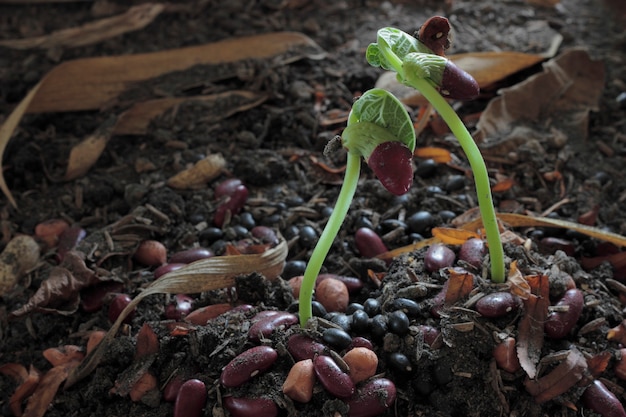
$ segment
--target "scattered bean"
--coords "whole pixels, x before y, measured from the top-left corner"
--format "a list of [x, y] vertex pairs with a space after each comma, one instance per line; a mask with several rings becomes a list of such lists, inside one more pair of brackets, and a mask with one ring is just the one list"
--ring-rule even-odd
[[223, 369], [220, 377], [220, 381], [223, 386], [232, 388], [240, 386], [258, 374], [268, 369], [278, 359], [278, 352], [269, 346], [257, 346], [247, 350], [240, 354], [228, 363]]
[[408, 225], [411, 232], [416, 233], [423, 235], [431, 229], [436, 222], [435, 216], [431, 213], [427, 211], [418, 211], [410, 216], [407, 220]]
[[353, 302], [348, 305], [345, 312], [347, 314], [352, 314], [356, 311], [363, 311], [364, 309], [363, 305], [359, 303]]
[[355, 386], [349, 375], [342, 370], [330, 356], [320, 355], [314, 359], [314, 369], [319, 381], [326, 390], [332, 395], [339, 398], [348, 398], [355, 392]]
[[312, 312], [313, 316], [318, 317], [325, 317], [328, 313], [323, 305], [319, 302], [315, 300], [311, 302]]
[[417, 330], [423, 334], [424, 342], [432, 348], [430, 349], [438, 349], [442, 346], [442, 341], [440, 337], [440, 330], [432, 326], [428, 325], [418, 325]]
[[315, 381], [315, 376], [313, 362], [310, 358], [297, 362], [293, 365], [283, 385], [282, 389], [283, 393], [293, 400], [298, 402], [305, 403], [309, 402], [312, 398]]
[[359, 228], [355, 234], [355, 243], [358, 250], [362, 257], [372, 258], [388, 251], [388, 250], [382, 240], [372, 229], [366, 228]]
[[454, 251], [446, 246], [441, 244], [432, 244], [428, 249], [424, 257], [424, 262], [426, 269], [430, 272], [438, 271], [440, 269], [452, 266], [455, 260], [455, 255]]
[[185, 294], [176, 294], [174, 297], [174, 302], [166, 306], [165, 313], [165, 318], [172, 320], [179, 320], [185, 317], [190, 313], [193, 306], [193, 299]]
[[233, 195], [237, 187], [243, 184], [241, 180], [237, 178], [231, 178], [223, 181], [215, 187], [214, 195], [216, 199], [220, 199], [224, 197], [228, 197]]
[[177, 374], [170, 379], [165, 386], [163, 390], [163, 399], [168, 402], [175, 402], [181, 387], [185, 381], [181, 375]]
[[317, 279], [318, 283], [327, 278], [333, 278], [338, 280], [344, 283], [348, 290], [351, 294], [355, 293], [359, 291], [363, 288], [363, 283], [360, 279], [355, 277], [345, 276], [333, 274], [320, 274]]
[[549, 314], [544, 325], [544, 329], [547, 336], [556, 339], [561, 339], [568, 335], [575, 325], [581, 315], [584, 304], [584, 297], [582, 291], [578, 289], [571, 289], [566, 291], [562, 298], [557, 302], [556, 306], [568, 306], [569, 310], [562, 312], [556, 311], [549, 313]]
[[324, 345], [305, 335], [301, 334], [294, 334], [287, 340], [287, 348], [290, 353], [298, 362], [307, 359], [312, 359], [317, 356], [325, 353], [327, 349]]
[[207, 399], [207, 392], [205, 384], [201, 381], [197, 379], [190, 379], [181, 385], [177, 395], [173, 413], [174, 417], [197, 417], [201, 416], [204, 407]]
[[198, 260], [209, 258], [215, 255], [210, 249], [199, 247], [196, 248], [192, 248], [178, 252], [172, 255], [169, 262], [176, 264], [188, 264]]
[[234, 191], [228, 196], [227, 200], [219, 205], [216, 210], [213, 221], [216, 226], [223, 227], [227, 217], [238, 214], [243, 208], [248, 197], [248, 188], [242, 184], [235, 187]]
[[341, 312], [345, 311], [349, 302], [349, 293], [345, 284], [341, 281], [334, 278], [326, 278], [319, 282], [316, 286], [315, 294], [316, 300], [320, 302], [325, 308], [329, 312], [337, 311]]
[[314, 247], [317, 242], [319, 238], [317, 231], [312, 227], [308, 225], [300, 227], [299, 237], [298, 241], [303, 247], [308, 249]]
[[352, 341], [352, 337], [345, 331], [341, 329], [334, 328], [330, 328], [325, 330], [322, 334], [322, 340], [329, 345], [339, 350], [342, 350], [347, 348], [351, 345]]
[[404, 335], [408, 332], [410, 323], [409, 319], [405, 313], [401, 310], [397, 310], [387, 314], [388, 318], [388, 328], [390, 332], [400, 335]]
[[478, 301], [475, 306], [476, 309], [482, 316], [490, 318], [498, 318], [518, 309], [520, 304], [519, 299], [511, 294], [510, 292], [495, 292], [486, 295], [479, 300]]
[[619, 357], [616, 364], [614, 368], [615, 375], [622, 380], [626, 380], [626, 348], [622, 348], [620, 349], [619, 350]]
[[79, 226], [71, 226], [63, 231], [59, 237], [59, 240], [57, 246], [57, 259], [60, 263], [64, 258], [67, 253], [72, 250], [86, 237], [87, 233], [84, 229]]
[[275, 245], [279, 243], [279, 239], [274, 229], [270, 228], [266, 226], [256, 226], [251, 229], [252, 236], [260, 240], [264, 243]]
[[604, 417], [626, 417], [626, 411], [618, 398], [599, 380], [594, 380], [583, 393], [581, 398], [583, 405]]
[[[262, 338], [268, 337], [275, 331], [282, 328], [286, 328], [298, 322], [298, 318], [293, 314], [285, 312], [276, 312], [268, 317], [264, 317], [253, 323], [249, 330], [248, 337], [251, 341], [258, 341]], [[255, 317], [259, 317], [258, 313]]]
[[538, 245], [541, 252], [549, 254], [554, 254], [557, 250], [561, 250], [569, 256], [573, 256], [575, 253], [575, 245], [571, 241], [559, 238], [553, 237], [546, 237], [541, 239]]
[[365, 311], [361, 310], [357, 310], [351, 315], [352, 319], [351, 326], [352, 330], [358, 333], [363, 333], [367, 331], [369, 322], [369, 317]]
[[407, 356], [402, 353], [398, 352], [394, 352], [388, 355], [388, 363], [391, 368], [402, 373], [410, 373], [413, 369], [412, 365], [410, 361]]
[[274, 402], [270, 399], [264, 398], [254, 398], [234, 397], [230, 396], [223, 398], [223, 405], [232, 417], [276, 417], [278, 414], [278, 408]]
[[357, 336], [352, 339], [352, 342], [351, 347], [354, 348], [359, 347], [363, 347], [372, 350], [374, 349], [373, 345], [371, 341], [365, 338], [358, 336]]
[[140, 243], [133, 256], [136, 261], [145, 266], [154, 266], [156, 267], [165, 264], [167, 259], [167, 250], [161, 242], [153, 240], [146, 240]]
[[396, 397], [396, 391], [395, 384], [387, 378], [378, 378], [367, 382], [347, 401], [349, 408], [348, 417], [374, 417], [382, 414], [395, 403]]
[[[108, 313], [108, 317], [111, 322], [115, 322], [125, 308], [132, 300], [130, 296], [126, 294], [117, 294], [113, 299], [109, 306]], [[134, 314], [134, 310], [122, 321], [125, 323], [130, 323]]]
[[375, 352], [365, 347], [355, 347], [346, 353], [343, 357], [344, 362], [350, 367], [350, 377], [355, 384], [363, 381], [371, 377], [376, 374], [378, 363], [378, 358]]
[[325, 318], [330, 320], [333, 323], [339, 326], [346, 332], [351, 332], [351, 325], [352, 321], [351, 317], [343, 313], [335, 312], [331, 312], [326, 315]]
[[380, 303], [377, 299], [373, 298], [367, 298], [363, 304], [363, 308], [366, 313], [367, 313], [369, 317], [373, 317], [381, 312], [381, 307]]
[[485, 243], [482, 239], [472, 238], [463, 243], [459, 251], [459, 259], [465, 262], [475, 268], [479, 270], [481, 269], [483, 261], [486, 251], [486, 247]]
[[419, 305], [416, 301], [406, 298], [399, 297], [393, 300], [391, 307], [392, 309], [399, 310], [403, 311], [408, 317], [414, 318], [420, 315], [421, 309]]
[[181, 263], [168, 263], [160, 266], [155, 269], [153, 273], [154, 278], [157, 279], [166, 274], [167, 273], [177, 270], [185, 266], [185, 264]]
[[290, 278], [287, 282], [291, 289], [293, 294], [296, 299], [299, 297], [300, 289], [302, 285], [302, 282], [304, 278], [303, 275], [300, 275]]
[[387, 316], [382, 314], [378, 314], [371, 319], [369, 323], [370, 332], [375, 338], [382, 339], [386, 334], [388, 329]]
[[220, 303], [199, 308], [195, 310], [190, 313], [185, 317], [185, 321], [197, 325], [206, 325], [208, 321], [215, 318], [228, 311], [232, 309], [232, 306], [228, 303]]
[[111, 293], [118, 293], [124, 290], [124, 284], [116, 281], [107, 281], [87, 288], [81, 292], [81, 306], [84, 312], [92, 313], [102, 309], [106, 296]]
[[287, 279], [304, 274], [307, 265], [305, 261], [299, 260], [291, 260], [286, 262], [282, 275], [284, 279]]
[[514, 373], [521, 368], [515, 345], [517, 341], [512, 337], [508, 337], [494, 347], [493, 354], [494, 358], [499, 368], [511, 373]]

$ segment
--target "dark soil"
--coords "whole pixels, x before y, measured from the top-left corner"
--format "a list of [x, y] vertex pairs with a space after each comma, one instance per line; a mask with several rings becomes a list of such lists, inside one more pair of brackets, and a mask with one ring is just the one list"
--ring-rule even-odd
[[[182, 105], [175, 114], [154, 122], [146, 136], [115, 136], [88, 175], [68, 183], [53, 180], [62, 176], [70, 149], [120, 110], [26, 115], [4, 154], [4, 173], [20, 209], [14, 209], [6, 200], [1, 209], [3, 245], [16, 233], [33, 234], [37, 223], [60, 217], [83, 227], [90, 236], [140, 208], [150, 204], [169, 218], [143, 236], [163, 241], [170, 254], [194, 246], [210, 247], [220, 254], [226, 244], [247, 236], [240, 226], [250, 219], [236, 215], [220, 237], [209, 231], [216, 205], [213, 195], [215, 184], [228, 177], [241, 178], [251, 192], [243, 213], [251, 214], [255, 224], [273, 227], [291, 242], [284, 279], [303, 273], [298, 261], [307, 261], [338, 193], [341, 175], [326, 172], [310, 161], [310, 155], [338, 168], [346, 160], [341, 153], [328, 160], [322, 154], [326, 142], [342, 130], [344, 120], [327, 126], [319, 121], [332, 110], [348, 112], [354, 97], [373, 86], [381, 72], [365, 63], [364, 50], [382, 26], [394, 26], [412, 34], [430, 15], [447, 15], [455, 29], [452, 53], [487, 51], [543, 52], [546, 45], [533, 39], [531, 27], [539, 21], [564, 37], [561, 49], [582, 45], [606, 65], [607, 77], [599, 112], [591, 114], [588, 139], [570, 135], [560, 148], [543, 143], [539, 154], [523, 149], [516, 164], [489, 161], [490, 172], [520, 179], [514, 187], [493, 197], [499, 210], [540, 213], [557, 204], [551, 215], [571, 222], [598, 205], [596, 226], [626, 235], [624, 160], [626, 156], [625, 99], [617, 97], [626, 90], [626, 10], [620, 1], [563, 0], [554, 8], [534, 6], [522, 1], [420, 1], [416, 2], [340, 1], [230, 2], [185, 1], [187, 7], [161, 14], [146, 28], [87, 47], [45, 51], [0, 49], [0, 110], [6, 116], [48, 71], [62, 62], [76, 58], [149, 52], [212, 42], [231, 37], [286, 30], [306, 33], [328, 54], [324, 60], [305, 59], [275, 68], [253, 67], [247, 75], [205, 84], [201, 70], [185, 72], [133, 90], [124, 97], [125, 102], [170, 91], [177, 95], [245, 89], [261, 91], [271, 96], [264, 104], [215, 123], [205, 123], [207, 109], [201, 105]], [[408, 276], [430, 285], [419, 299], [423, 309], [411, 324], [429, 324], [441, 328], [445, 344], [438, 350], [425, 349], [412, 337], [389, 334], [382, 340], [374, 340], [380, 360], [379, 370], [398, 385], [398, 400], [387, 416], [594, 416], [578, 402], [583, 388], [578, 387], [551, 401], [538, 405], [524, 388], [524, 371], [513, 374], [498, 371], [493, 362], [494, 333], [516, 333], [517, 314], [492, 321], [460, 307], [435, 320], [427, 310], [444, 277], [424, 271], [422, 250], [396, 258], [391, 265], [359, 258], [352, 238], [357, 228], [369, 224], [378, 230], [390, 249], [410, 244], [416, 237], [408, 232], [390, 233], [389, 219], [404, 220], [421, 209], [435, 214], [435, 226], [450, 225], [446, 210], [458, 215], [476, 206], [473, 182], [465, 174], [467, 163], [456, 141], [429, 128], [418, 139], [418, 146], [444, 146], [460, 158], [451, 165], [438, 165], [430, 175], [418, 176], [406, 197], [392, 197], [365, 167], [352, 208], [324, 266], [326, 272], [359, 277], [367, 284], [351, 301], [360, 302], [371, 297], [386, 301], [413, 283]], [[319, 389], [311, 403], [304, 405], [285, 400], [280, 388], [293, 361], [283, 347], [293, 328], [271, 340], [282, 356], [275, 367], [242, 388], [228, 390], [218, 385], [221, 368], [246, 348], [250, 313], [228, 313], [182, 337], [171, 337], [163, 319], [166, 296], [151, 296], [140, 304], [130, 326], [118, 336], [92, 375], [56, 395], [45, 416], [164, 416], [173, 414], [173, 405], [152, 394], [137, 402], [109, 392], [119, 377], [133, 365], [136, 332], [147, 321], [160, 337], [159, 353], [150, 366], [161, 389], [175, 372], [206, 382], [210, 395], [203, 415], [220, 416], [222, 395], [269, 396], [279, 404], [282, 415], [329, 416], [345, 413], [345, 405]], [[617, 292], [608, 289], [604, 280], [615, 277], [609, 265], [584, 272], [576, 259], [595, 255], [598, 242], [572, 232], [547, 229], [517, 230], [518, 235], [535, 239], [530, 254], [512, 245], [506, 247], [509, 260], [517, 260], [523, 274], [568, 272], [585, 293], [586, 307], [570, 338], [545, 343], [541, 356], [575, 347], [589, 357], [608, 351], [615, 357], [620, 345], [606, 340], [606, 332], [624, 319]], [[39, 268], [0, 302], [0, 364], [17, 363], [47, 371], [51, 365], [41, 356], [44, 349], [72, 344], [84, 346], [87, 332], [111, 327], [105, 310], [85, 314], [81, 309], [70, 315], [35, 313], [26, 318], [7, 320], [8, 314], [23, 305], [46, 278], [54, 261], [54, 251], [48, 252]], [[39, 35], [92, 20], [93, 2], [31, 5], [0, 5], [0, 39], [11, 39]], [[294, 309], [287, 286], [260, 280], [254, 285], [237, 285], [237, 291], [218, 291], [195, 296], [197, 306], [236, 300], [253, 304], [259, 309]], [[174, 190], [164, 185], [169, 176], [211, 153], [221, 153], [227, 160], [227, 173], [195, 192]], [[125, 292], [134, 296], [153, 279], [151, 271], [132, 262], [132, 250], [99, 264], [125, 283]], [[403, 374], [389, 367], [386, 358], [396, 350], [412, 358], [413, 371]], [[601, 377], [624, 403], [626, 382], [615, 377], [613, 359]], [[17, 386], [12, 379], [0, 374], [1, 415], [10, 415], [9, 398]], [[559, 237], [569, 242], [573, 257], [536, 245], [543, 236]], [[479, 100], [457, 107], [463, 117], [482, 111], [496, 91], [488, 91]], [[368, 269], [387, 273], [380, 288], [367, 278]], [[583, 335], [577, 331], [588, 322], [605, 317], [598, 329]], [[541, 174], [557, 169], [563, 174], [562, 182], [543, 181]], [[137, 160], [151, 162], [156, 169], [137, 172]], [[534, 68], [502, 84], [516, 83], [541, 68]], [[462, 333], [455, 325], [474, 321], [474, 329]], [[494, 289], [483, 279], [479, 284], [487, 293]], [[449, 185], [460, 174], [461, 187]], [[305, 226], [310, 226], [317, 236], [307, 236]], [[122, 12], [129, 2], [117, 2]]]

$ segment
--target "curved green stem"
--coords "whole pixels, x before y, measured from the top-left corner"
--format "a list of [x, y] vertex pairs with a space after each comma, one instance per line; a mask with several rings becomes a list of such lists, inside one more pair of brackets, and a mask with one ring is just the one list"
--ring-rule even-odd
[[314, 287], [323, 263], [338, 232], [347, 214], [357, 187], [360, 171], [361, 160], [359, 155], [348, 152], [347, 164], [343, 183], [333, 211], [314, 249], [304, 274], [299, 295], [299, 313], [301, 326], [304, 327], [309, 319], [312, 317], [312, 308], [311, 304]]
[[490, 255], [492, 281], [500, 283], [504, 281], [505, 277], [504, 254], [492, 198], [487, 169], [479, 149], [468, 131], [454, 110], [435, 88], [425, 79], [415, 79], [410, 82], [411, 86], [421, 92], [424, 97], [429, 101], [444, 120], [458, 140], [467, 157], [473, 172], [480, 211], [484, 226]]

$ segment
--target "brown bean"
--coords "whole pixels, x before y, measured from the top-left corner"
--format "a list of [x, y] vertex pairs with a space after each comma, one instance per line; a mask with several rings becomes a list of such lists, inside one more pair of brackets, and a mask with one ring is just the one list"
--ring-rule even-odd
[[326, 278], [317, 284], [315, 291], [315, 299], [320, 302], [328, 312], [345, 312], [346, 309], [349, 302], [349, 293], [346, 285], [342, 282], [334, 278]]
[[159, 266], [167, 262], [167, 250], [162, 243], [154, 240], [146, 240], [140, 243], [133, 256], [136, 261], [145, 266]]
[[242, 185], [238, 185], [234, 190], [233, 193], [229, 195], [228, 199], [218, 206], [214, 215], [214, 224], [219, 227], [223, 226], [228, 215], [231, 216], [239, 213], [243, 208], [248, 197], [248, 190], [246, 186]]
[[298, 318], [293, 314], [285, 312], [273, 312], [276, 313], [268, 316], [270, 317], [264, 317], [253, 323], [249, 330], [248, 337], [251, 341], [257, 342], [262, 338], [269, 337], [275, 330], [287, 328], [298, 322]]
[[515, 338], [511, 337], [508, 337], [494, 347], [493, 354], [494, 358], [499, 368], [511, 373], [514, 373], [521, 368], [520, 362], [517, 355]]
[[282, 389], [283, 393], [293, 400], [298, 402], [305, 403], [309, 402], [312, 398], [315, 381], [315, 376], [313, 362], [310, 358], [294, 363], [283, 385]]
[[59, 240], [57, 246], [57, 261], [62, 262], [68, 252], [72, 250], [86, 237], [87, 233], [84, 229], [79, 226], [72, 226], [67, 229], [63, 231], [59, 237]]
[[278, 352], [269, 346], [256, 346], [241, 353], [227, 364], [221, 372], [220, 381], [223, 386], [232, 388], [240, 386], [258, 374], [268, 369], [278, 359]]
[[618, 398], [599, 380], [595, 380], [587, 388], [584, 392], [581, 397], [583, 405], [604, 417], [626, 417], [626, 411]]
[[233, 397], [223, 397], [223, 405], [232, 417], [276, 417], [278, 413], [278, 409], [276, 405], [272, 400], [265, 398], [251, 398]]
[[351, 294], [360, 291], [363, 287], [363, 281], [357, 277], [353, 277], [334, 274], [326, 273], [328, 274], [319, 274], [316, 281], [318, 283], [327, 278], [333, 278], [338, 280], [344, 283]]
[[566, 291], [562, 298], [557, 302], [556, 306], [569, 306], [568, 310], [564, 312], [560, 312], [556, 311], [549, 314], [544, 325], [544, 331], [549, 338], [560, 339], [568, 335], [575, 325], [581, 315], [584, 304], [584, 297], [582, 291], [578, 289], [572, 289]]
[[355, 392], [355, 386], [349, 375], [343, 371], [331, 357], [323, 355], [319, 355], [314, 360], [314, 369], [319, 381], [326, 390], [332, 395], [339, 398], [348, 398]]
[[356, 384], [369, 378], [376, 374], [378, 363], [378, 358], [375, 352], [364, 347], [355, 347], [346, 353], [343, 357], [343, 359], [349, 367], [350, 371], [349, 374], [352, 381]]
[[199, 308], [193, 311], [187, 315], [184, 319], [187, 322], [197, 325], [206, 325], [208, 321], [232, 309], [232, 306], [228, 303], [220, 303]]
[[418, 325], [417, 327], [419, 331], [423, 334], [423, 340], [430, 348], [435, 350], [440, 348], [442, 345], [442, 338], [440, 337], [441, 333], [439, 329], [429, 325]]
[[396, 388], [393, 382], [385, 378], [378, 378], [369, 381], [359, 389], [347, 403], [349, 407], [348, 417], [374, 417], [383, 413], [394, 404], [396, 397]]
[[205, 384], [201, 381], [197, 379], [190, 379], [183, 383], [180, 388], [177, 395], [173, 413], [174, 417], [198, 417], [201, 415], [207, 399], [207, 392]]
[[352, 339], [351, 348], [355, 348], [360, 347], [366, 348], [372, 350], [374, 349], [373, 345], [371, 341], [365, 338], [360, 336], [357, 336]]
[[488, 294], [483, 297], [476, 303], [475, 308], [482, 316], [490, 318], [496, 318], [501, 317], [512, 311], [517, 310], [520, 304], [519, 299], [508, 292], [496, 292]]
[[69, 223], [62, 219], [51, 219], [37, 224], [34, 232], [36, 238], [44, 243], [49, 248], [56, 246], [61, 234], [70, 227]]
[[[111, 322], [115, 322], [122, 312], [126, 307], [132, 300], [129, 295], [120, 293], [115, 296], [109, 306], [108, 313], [108, 317]], [[130, 323], [134, 315], [134, 310], [126, 316], [123, 322], [126, 323]]]
[[287, 340], [287, 349], [298, 362], [307, 359], [313, 359], [317, 356], [325, 353], [327, 349], [326, 346], [303, 334], [294, 334]]
[[188, 264], [194, 262], [198, 260], [205, 259], [214, 256], [214, 253], [210, 249], [199, 247], [195, 247], [197, 248], [192, 248], [178, 252], [172, 255], [169, 261], [171, 263], [175, 263]]

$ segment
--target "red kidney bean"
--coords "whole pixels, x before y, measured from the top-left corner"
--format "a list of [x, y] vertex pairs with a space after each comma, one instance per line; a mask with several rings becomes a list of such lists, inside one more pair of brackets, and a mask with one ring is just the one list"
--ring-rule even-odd
[[220, 381], [223, 386], [232, 388], [240, 386], [258, 374], [268, 369], [278, 359], [278, 352], [269, 346], [256, 346], [241, 353], [227, 364], [221, 372]]
[[185, 321], [197, 325], [206, 325], [208, 321], [217, 317], [226, 312], [231, 310], [232, 306], [228, 303], [220, 303], [199, 308], [195, 310], [190, 313], [185, 317]]
[[604, 417], [626, 417], [626, 412], [623, 406], [617, 397], [599, 380], [595, 380], [587, 388], [584, 392], [581, 397], [583, 405]]
[[236, 178], [231, 178], [223, 181], [215, 187], [214, 195], [215, 199], [219, 199], [230, 196], [234, 193], [237, 187], [243, 184], [241, 180]]
[[517, 310], [520, 304], [519, 298], [514, 296], [509, 292], [496, 292], [485, 295], [476, 303], [475, 308], [483, 317], [494, 318], [501, 317], [512, 311]]
[[268, 337], [276, 330], [280, 328], [286, 328], [298, 322], [298, 318], [293, 314], [285, 312], [276, 312], [268, 317], [264, 317], [253, 323], [249, 330], [248, 337], [251, 341], [257, 342], [262, 338]]
[[480, 239], [474, 238], [468, 240], [462, 244], [458, 254], [459, 260], [463, 261], [477, 269], [481, 269], [483, 260], [486, 252], [486, 246], [484, 241]]
[[571, 241], [554, 237], [546, 237], [541, 239], [538, 245], [541, 252], [550, 254], [554, 254], [557, 250], [561, 250], [569, 256], [573, 256], [575, 253], [575, 245]]
[[59, 239], [57, 246], [57, 258], [60, 263], [64, 258], [67, 253], [75, 248], [86, 236], [86, 231], [82, 228], [78, 226], [71, 226], [65, 230], [60, 234]]
[[327, 278], [333, 278], [338, 280], [344, 283], [348, 290], [350, 294], [356, 293], [362, 289], [364, 284], [360, 279], [356, 277], [344, 276], [333, 274], [320, 274], [316, 280], [316, 284]]
[[146, 240], [141, 242], [133, 255], [136, 261], [145, 266], [154, 266], [156, 267], [165, 264], [167, 259], [167, 250], [162, 243], [154, 240]]
[[330, 356], [320, 355], [314, 358], [314, 369], [319, 381], [326, 390], [335, 397], [342, 398], [348, 398], [355, 392], [355, 386], [348, 373], [344, 372]]
[[582, 291], [578, 289], [571, 289], [566, 291], [562, 298], [557, 302], [556, 306], [569, 306], [568, 312], [560, 312], [556, 311], [549, 314], [544, 325], [544, 330], [547, 336], [556, 339], [565, 338], [573, 328], [581, 315], [584, 304], [584, 297]]
[[279, 243], [279, 239], [276, 233], [272, 228], [265, 226], [254, 226], [250, 232], [252, 236], [260, 240], [265, 243], [275, 245]]
[[451, 61], [447, 59], [443, 72], [440, 84], [440, 92], [442, 96], [453, 99], [460, 100], [471, 100], [477, 97], [481, 91], [476, 80], [468, 73], [463, 70]]
[[516, 349], [516, 340], [512, 337], [508, 337], [494, 347], [493, 354], [494, 358], [498, 367], [510, 373], [514, 373], [521, 368]]
[[178, 252], [172, 255], [169, 262], [176, 264], [187, 264], [201, 259], [205, 259], [214, 256], [214, 253], [210, 249], [199, 247], [195, 248], [192, 248]]
[[348, 417], [375, 417], [383, 413], [394, 404], [396, 397], [396, 388], [394, 383], [388, 379], [384, 378], [378, 378], [366, 382], [347, 402], [349, 408]]
[[422, 332], [424, 338], [424, 342], [432, 348], [430, 349], [439, 349], [442, 344], [442, 340], [439, 338], [440, 334], [440, 330], [432, 326], [428, 325], [417, 325], [418, 330]]
[[385, 188], [394, 195], [400, 196], [406, 193], [410, 189], [413, 179], [413, 171], [412, 164], [413, 152], [404, 143], [397, 141], [384, 142], [376, 146], [367, 160], [368, 165], [372, 170]]
[[313, 359], [317, 356], [325, 353], [327, 349], [325, 345], [303, 334], [294, 334], [287, 340], [287, 349], [297, 362], [307, 359]]
[[165, 386], [163, 392], [163, 399], [168, 402], [173, 402], [175, 401], [182, 386], [185, 381], [181, 375], [176, 375], [171, 378]]
[[430, 310], [431, 315], [436, 318], [440, 318], [439, 312], [443, 309], [445, 302], [445, 296], [449, 285], [449, 281], [445, 281], [441, 290], [434, 296], [432, 300], [433, 304]]
[[174, 302], [166, 306], [165, 313], [165, 318], [172, 320], [179, 320], [187, 316], [191, 312], [193, 305], [194, 300], [190, 297], [184, 294], [176, 294], [174, 298]]
[[[108, 317], [111, 322], [115, 322], [121, 313], [124, 309], [132, 300], [130, 296], [126, 294], [117, 294], [113, 299], [109, 307], [108, 313]], [[134, 310], [122, 321], [125, 323], [129, 323], [134, 315]]]
[[388, 251], [388, 250], [379, 235], [370, 228], [362, 227], [357, 230], [355, 234], [355, 242], [357, 249], [362, 256], [368, 258], [372, 258]]
[[228, 212], [232, 215], [238, 214], [242, 209], [248, 197], [248, 189], [243, 185], [238, 185], [228, 199], [217, 207], [214, 217], [214, 222], [216, 226], [221, 227], [223, 226]]
[[278, 408], [272, 400], [265, 398], [243, 398], [230, 396], [223, 398], [223, 405], [232, 417], [276, 417], [278, 413]]
[[441, 244], [434, 244], [429, 247], [424, 256], [424, 262], [426, 269], [430, 272], [438, 271], [442, 268], [453, 266], [456, 256], [452, 250], [446, 246]]
[[351, 348], [362, 347], [372, 350], [374, 349], [373, 345], [371, 341], [363, 337], [359, 336], [352, 338]]
[[167, 273], [180, 269], [186, 265], [187, 264], [179, 263], [168, 263], [160, 266], [155, 269], [153, 273], [154, 278], [157, 279], [166, 274]]
[[105, 297], [111, 293], [120, 293], [124, 288], [124, 283], [113, 281], [107, 281], [100, 284], [87, 288], [81, 292], [81, 307], [85, 312], [92, 313], [102, 309]]
[[174, 417], [198, 417], [201, 415], [207, 399], [207, 392], [205, 384], [201, 381], [197, 379], [191, 379], [182, 384], [177, 395], [173, 413]]

